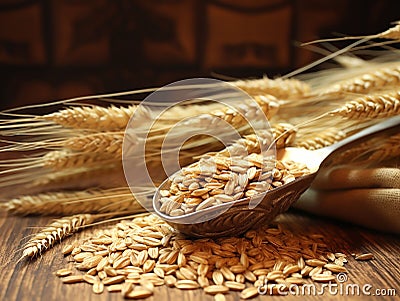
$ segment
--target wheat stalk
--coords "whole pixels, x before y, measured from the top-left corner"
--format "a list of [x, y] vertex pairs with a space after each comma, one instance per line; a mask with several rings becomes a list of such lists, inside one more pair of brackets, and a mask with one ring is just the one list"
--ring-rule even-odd
[[261, 79], [245, 80], [241, 80], [230, 82], [237, 87], [243, 90], [249, 94], [253, 96], [258, 95], [272, 95], [280, 99], [288, 99], [302, 97], [307, 96], [310, 92], [310, 88], [308, 84], [304, 82], [294, 79], [280, 79], [282, 78], [270, 79], [266, 76]]
[[121, 211], [138, 212], [142, 212], [143, 209], [133, 196], [129, 188], [125, 187], [120, 188], [101, 190], [75, 191], [69, 192], [59, 192], [43, 193], [35, 195], [26, 195], [15, 198], [0, 204], [1, 209], [9, 213], [16, 215], [70, 215], [82, 213], [99, 213]]
[[72, 235], [83, 227], [90, 224], [96, 220], [96, 216], [89, 214], [76, 214], [78, 215], [69, 216], [58, 219], [51, 223], [36, 234], [31, 238], [28, 241], [23, 247], [23, 252], [20, 260], [24, 259], [24, 258], [37, 256], [41, 254], [45, 251], [52, 247], [55, 242], [60, 241], [66, 237]]
[[361, 119], [384, 118], [396, 115], [400, 113], [400, 92], [393, 92], [393, 93], [373, 95], [369, 95], [361, 97], [355, 100], [349, 101], [339, 108], [332, 111], [328, 114], [335, 116], [339, 116], [351, 119]]
[[330, 94], [353, 93], [365, 94], [369, 93], [373, 91], [382, 90], [386, 90], [399, 87], [400, 82], [400, 65], [396, 64], [393, 66], [387, 66], [379, 68], [375, 68], [367, 72], [347, 80], [341, 81], [326, 89], [322, 91], [322, 95]]
[[337, 38], [332, 38], [315, 40], [310, 42], [300, 44], [303, 46], [309, 45], [317, 43], [327, 42], [338, 41], [346, 40], [361, 39], [364, 41], [367, 41], [371, 39], [375, 39], [379, 38], [382, 39], [386, 39], [399, 40], [400, 38], [400, 21], [396, 21], [395, 23], [394, 21], [394, 26], [380, 33], [372, 35], [362, 36], [348, 36]]
[[346, 134], [342, 131], [336, 128], [327, 128], [320, 132], [314, 132], [311, 134], [298, 138], [294, 144], [295, 147], [299, 147], [311, 150], [315, 150], [321, 148], [331, 145], [341, 140], [346, 137]]

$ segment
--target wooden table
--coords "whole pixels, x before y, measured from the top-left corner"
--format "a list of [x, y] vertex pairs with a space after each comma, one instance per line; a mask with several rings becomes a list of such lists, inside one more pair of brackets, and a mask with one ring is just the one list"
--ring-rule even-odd
[[[63, 244], [59, 244], [35, 260], [16, 263], [21, 253], [19, 249], [28, 235], [36, 230], [30, 227], [46, 225], [51, 218], [37, 217], [0, 217], [0, 224], [1, 233], [0, 252], [1, 279], [0, 284], [0, 300], [17, 301], [54, 300], [97, 300], [123, 300], [120, 294], [104, 292], [101, 296], [93, 294], [89, 285], [83, 283], [68, 285], [64, 284], [52, 273], [68, 264], [68, 259], [63, 257], [61, 250]], [[395, 289], [396, 297], [368, 296], [362, 300], [399, 300], [400, 290], [400, 241], [399, 237], [367, 230], [359, 227], [330, 220], [325, 220], [295, 212], [289, 212], [279, 218], [288, 227], [293, 229], [300, 227], [300, 231], [324, 234], [330, 246], [339, 251], [349, 253], [371, 252], [375, 254], [376, 259], [368, 262], [359, 262], [350, 257], [349, 262], [346, 266], [350, 272], [346, 283], [353, 283], [362, 286], [369, 283], [372, 287], [370, 291], [372, 295], [376, 289]], [[199, 290], [193, 291], [183, 291], [158, 286], [153, 297], [146, 300], [189, 300], [194, 301], [198, 300], [213, 301], [212, 297]], [[356, 297], [338, 295], [334, 296], [325, 291], [324, 300], [338, 300], [361, 299]], [[292, 296], [282, 297], [278, 296], [260, 296], [251, 300], [290, 300], [296, 298]], [[81, 240], [89, 236], [91, 230], [87, 229], [68, 239], [69, 244], [74, 240]], [[228, 301], [239, 300], [239, 295], [231, 292], [227, 297]], [[313, 300], [321, 299], [321, 296], [305, 296], [300, 299]]]

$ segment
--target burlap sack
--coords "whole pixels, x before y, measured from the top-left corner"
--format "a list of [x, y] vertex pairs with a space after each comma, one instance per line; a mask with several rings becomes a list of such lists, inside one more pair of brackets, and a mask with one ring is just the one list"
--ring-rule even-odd
[[396, 167], [391, 168], [383, 167], [377, 168], [356, 169], [344, 168], [340, 168], [328, 170], [318, 175], [311, 189], [306, 191], [294, 206], [295, 207], [318, 215], [331, 217], [357, 224], [370, 228], [400, 234], [400, 169]]

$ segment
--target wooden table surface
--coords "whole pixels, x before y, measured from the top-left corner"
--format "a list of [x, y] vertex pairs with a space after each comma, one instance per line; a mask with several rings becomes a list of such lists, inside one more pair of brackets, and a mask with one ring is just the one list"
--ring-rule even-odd
[[[0, 266], [1, 270], [0, 293], [0, 300], [17, 301], [28, 300], [32, 301], [39, 300], [94, 300], [98, 301], [107, 300], [123, 300], [120, 294], [104, 292], [101, 296], [92, 293], [91, 286], [82, 283], [65, 285], [53, 274], [56, 270], [71, 264], [61, 253], [63, 243], [57, 245], [35, 260], [16, 263], [21, 254], [20, 249], [27, 236], [35, 231], [32, 227], [45, 225], [51, 219], [43, 217], [0, 217], [1, 240], [0, 245]], [[362, 300], [399, 300], [400, 290], [400, 264], [399, 260], [400, 248], [400, 237], [367, 230], [359, 227], [330, 220], [325, 220], [295, 212], [289, 212], [280, 217], [281, 222], [288, 228], [297, 229], [305, 233], [320, 233], [326, 236], [325, 241], [335, 250], [349, 253], [371, 252], [375, 254], [376, 259], [366, 262], [355, 261], [352, 257], [346, 266], [349, 270], [348, 281], [343, 284], [352, 283], [357, 284], [361, 287], [366, 284], [371, 284], [370, 295]], [[199, 290], [191, 291], [184, 291], [163, 287], [157, 287], [154, 296], [146, 300], [152, 301], [157, 300], [189, 300], [194, 301], [198, 300], [213, 301], [212, 297]], [[322, 300], [346, 300], [358, 298], [339, 294], [335, 296], [326, 291], [323, 296]], [[284, 300], [299, 299], [299, 297], [289, 296], [260, 296], [251, 300]], [[377, 289], [394, 289], [397, 296], [372, 296]], [[91, 230], [87, 229], [67, 239], [68, 243], [88, 237]], [[231, 293], [226, 297], [228, 301], [239, 300], [239, 294]], [[322, 296], [306, 296], [301, 299], [310, 300], [319, 300]]]

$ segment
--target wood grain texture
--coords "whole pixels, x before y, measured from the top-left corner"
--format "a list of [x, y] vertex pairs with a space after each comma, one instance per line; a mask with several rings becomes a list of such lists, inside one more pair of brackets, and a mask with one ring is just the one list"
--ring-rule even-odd
[[[0, 285], [0, 300], [18, 301], [59, 300], [91, 300], [95, 301], [110, 300], [123, 300], [120, 294], [104, 292], [101, 296], [92, 293], [91, 286], [82, 283], [68, 285], [62, 284], [61, 280], [54, 275], [54, 271], [67, 266], [72, 268], [72, 263], [68, 262], [68, 257], [64, 258], [61, 252], [63, 245], [90, 236], [91, 229], [80, 232], [47, 252], [35, 260], [17, 262], [21, 254], [20, 248], [29, 235], [38, 230], [28, 227], [35, 227], [47, 224], [50, 219], [39, 217], [0, 217], [0, 267], [2, 271]], [[325, 235], [325, 242], [331, 246], [333, 251], [343, 251], [347, 254], [353, 253], [370, 252], [375, 254], [376, 259], [366, 262], [355, 261], [350, 255], [349, 262], [346, 266], [349, 270], [348, 281], [344, 284], [351, 283], [362, 285], [369, 284], [373, 287], [369, 290], [373, 294], [377, 288], [382, 289], [392, 288], [396, 290], [396, 297], [368, 296], [368, 300], [395, 300], [400, 293], [400, 262], [399, 258], [400, 250], [400, 241], [398, 237], [368, 230], [347, 224], [343, 224], [328, 220], [324, 220], [295, 212], [291, 212], [280, 216], [279, 220], [287, 227], [298, 233], [317, 233]], [[190, 291], [183, 291], [158, 286], [153, 297], [147, 299], [148, 301], [165, 300], [212, 301], [213, 297], [206, 294], [200, 290]], [[360, 297], [342, 296], [338, 295], [333, 296], [326, 291], [323, 300], [347, 300], [356, 299], [360, 301]], [[260, 296], [251, 300], [293, 300], [293, 296], [282, 297], [276, 296]], [[227, 297], [228, 301], [239, 300], [239, 293], [230, 293]], [[322, 296], [306, 296], [306, 300], [319, 300]]]

